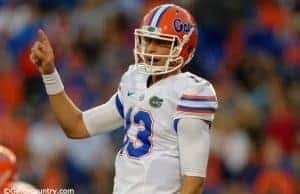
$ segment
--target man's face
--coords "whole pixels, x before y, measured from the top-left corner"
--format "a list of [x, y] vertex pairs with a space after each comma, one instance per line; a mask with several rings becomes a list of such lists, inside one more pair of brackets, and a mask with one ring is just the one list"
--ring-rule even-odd
[[170, 54], [170, 50], [172, 46], [172, 42], [170, 41], [163, 40], [146, 37], [144, 37], [142, 38], [142, 42], [143, 48], [145, 53], [149, 54], [158, 55], [165, 55], [164, 57], [162, 56], [155, 56], [153, 57], [149, 56], [145, 56], [145, 60], [144, 62], [150, 65], [152, 61], [153, 66], [164, 66]]

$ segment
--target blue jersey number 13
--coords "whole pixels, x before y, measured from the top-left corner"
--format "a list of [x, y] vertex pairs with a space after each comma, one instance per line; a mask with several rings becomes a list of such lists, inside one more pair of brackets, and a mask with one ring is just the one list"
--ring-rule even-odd
[[[138, 140], [133, 140], [127, 137], [126, 143], [129, 144], [124, 146], [127, 147], [127, 152], [129, 156], [137, 158], [141, 157], [145, 155], [149, 152], [152, 145], [151, 138], [152, 133], [153, 121], [149, 112], [142, 110], [139, 111], [133, 115], [133, 118], [131, 118], [132, 114], [132, 109], [130, 109], [127, 113], [125, 118], [126, 122], [125, 128], [127, 132], [131, 129], [133, 123], [134, 126], [139, 128], [139, 132], [137, 133], [136, 138]], [[139, 141], [143, 144], [139, 146], [135, 146], [135, 141]]]

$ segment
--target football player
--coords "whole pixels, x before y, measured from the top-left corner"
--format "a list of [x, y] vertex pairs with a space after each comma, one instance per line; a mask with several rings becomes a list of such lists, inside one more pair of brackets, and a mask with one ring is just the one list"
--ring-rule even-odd
[[39, 191], [29, 184], [24, 182], [16, 181], [16, 171], [17, 173], [16, 157], [14, 153], [9, 149], [1, 145], [0, 146], [0, 194], [19, 194], [24, 193], [37, 194], [40, 192]]
[[32, 47], [31, 58], [32, 62], [36, 64], [42, 76], [52, 107], [57, 119], [67, 136], [71, 138], [85, 138], [101, 133], [107, 132], [122, 126], [126, 132], [123, 145], [116, 157], [115, 165], [114, 194], [199, 194], [203, 191], [209, 153], [210, 135], [210, 126], [217, 108], [217, 98], [212, 84], [206, 80], [189, 72], [181, 72], [182, 68], [189, 63], [194, 54], [198, 37], [197, 26], [191, 14], [182, 7], [172, 4], [164, 4], [154, 8], [145, 15], [139, 28], [135, 29], [135, 45], [134, 49], [135, 63], [131, 65], [121, 78], [118, 91], [114, 94], [108, 102], [86, 111], [79, 110], [65, 92], [63, 84], [55, 67], [53, 50], [46, 35], [41, 29], [38, 33], [38, 38]]

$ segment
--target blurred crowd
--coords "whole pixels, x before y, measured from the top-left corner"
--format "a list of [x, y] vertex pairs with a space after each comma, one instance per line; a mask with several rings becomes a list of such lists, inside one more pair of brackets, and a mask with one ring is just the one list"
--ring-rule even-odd
[[300, 1], [296, 0], [179, 0], [175, 1], [155, 0], [0, 0], [0, 143], [14, 150], [17, 155], [19, 174], [19, 179], [29, 182], [39, 188], [74, 188], [78, 194], [94, 193], [107, 194], [112, 192], [114, 156], [118, 149], [123, 132], [121, 128], [109, 134], [105, 134], [82, 140], [70, 140], [65, 136], [55, 120], [49, 106], [46, 93], [37, 69], [29, 60], [30, 49], [39, 28], [44, 29], [49, 37], [55, 52], [57, 68], [61, 75], [67, 92], [82, 111], [105, 102], [116, 90], [122, 74], [133, 61], [133, 32], [145, 12], [154, 6], [166, 2], [175, 2], [191, 10], [198, 23], [200, 38], [196, 55], [187, 69], [209, 80], [214, 84], [219, 100], [219, 107], [212, 131], [212, 144], [205, 194], [300, 194], [300, 12]]

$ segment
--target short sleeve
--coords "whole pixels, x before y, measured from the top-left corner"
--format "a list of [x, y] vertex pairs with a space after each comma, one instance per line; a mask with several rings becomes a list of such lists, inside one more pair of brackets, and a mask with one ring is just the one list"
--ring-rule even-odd
[[115, 100], [114, 99], [116, 107], [118, 111], [118, 112], [123, 119], [124, 117], [124, 112], [123, 99], [121, 91], [121, 87], [119, 86], [118, 90], [114, 96]]
[[122, 110], [123, 110], [122, 105], [122, 104], [118, 105], [118, 96], [115, 94], [106, 103], [95, 107], [91, 109], [87, 110], [83, 112], [83, 120], [86, 127], [88, 131], [91, 136], [97, 134], [106, 132], [111, 131], [117, 128], [122, 126], [124, 124], [122, 116], [123, 115]]
[[179, 100], [178, 101], [176, 109], [176, 114], [175, 119], [186, 118], [197, 118], [208, 121], [213, 121], [215, 113], [218, 107], [218, 104], [216, 95], [215, 91], [213, 87], [209, 82], [204, 82], [206, 83], [196, 83], [190, 86], [186, 89], [185, 89], [181, 95]]
[[132, 70], [133, 72], [134, 66], [132, 65], [130, 65], [127, 71], [123, 74], [119, 83], [118, 89], [115, 95], [115, 104], [118, 111], [121, 117], [124, 118], [124, 103], [125, 99], [124, 94], [126, 90], [125, 86], [128, 79], [128, 77], [130, 77]]

